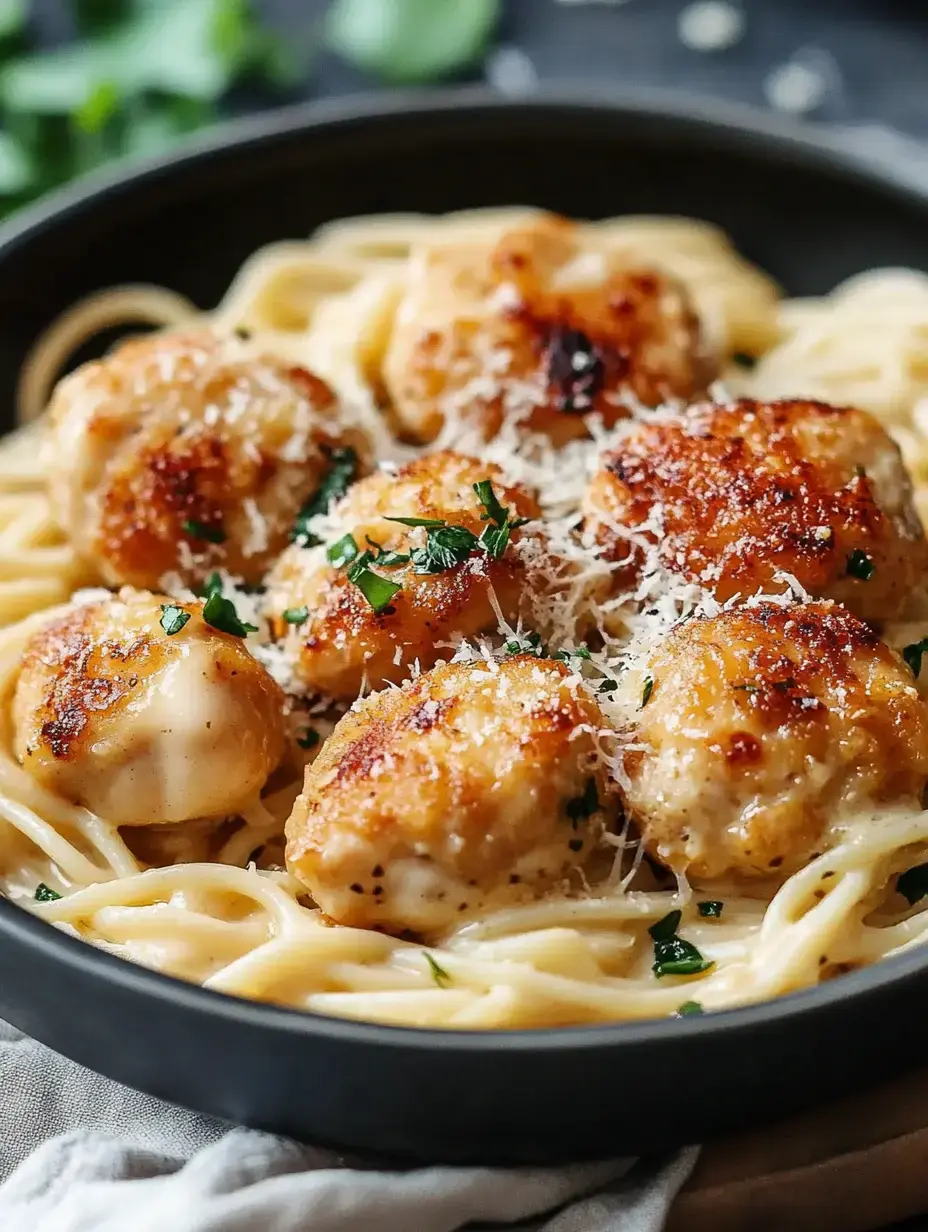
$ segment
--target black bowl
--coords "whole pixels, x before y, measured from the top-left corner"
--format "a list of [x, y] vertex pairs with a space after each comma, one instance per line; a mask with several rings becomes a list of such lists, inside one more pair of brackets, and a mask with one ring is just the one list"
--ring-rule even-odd
[[[575, 1159], [677, 1144], [775, 1116], [872, 1081], [922, 1057], [928, 994], [928, 948], [774, 1002], [695, 1018], [557, 1030], [463, 1033], [350, 1023], [214, 994], [134, 966], [70, 938], [7, 902], [0, 900], [0, 1014], [58, 1051], [133, 1087], [228, 1119], [317, 1141], [404, 1157], [495, 1163]], [[436, 211], [517, 202], [593, 217], [625, 212], [674, 213], [704, 218], [725, 226], [743, 252], [775, 275], [793, 293], [822, 293], [849, 274], [880, 264], [928, 267], [928, 190], [908, 165], [877, 170], [835, 143], [750, 112], [649, 98], [608, 105], [584, 100], [507, 103], [467, 92], [446, 96], [301, 109], [240, 125], [160, 163], [73, 189], [21, 217], [0, 233], [0, 384], [8, 406], [24, 351], [48, 322], [73, 300], [109, 283], [152, 280], [170, 286], [208, 307], [219, 298], [243, 258], [265, 241], [302, 235], [326, 220], [382, 210]]]

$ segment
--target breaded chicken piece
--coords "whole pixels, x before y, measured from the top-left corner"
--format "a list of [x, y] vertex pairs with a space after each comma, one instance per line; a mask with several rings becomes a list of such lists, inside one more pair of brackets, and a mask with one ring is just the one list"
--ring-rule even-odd
[[685, 417], [641, 423], [606, 453], [589, 489], [583, 511], [607, 557], [630, 566], [618, 572], [618, 583], [625, 586], [646, 557], [623, 530], [642, 527], [664, 568], [708, 589], [721, 601], [781, 589], [776, 573], [789, 572], [811, 595], [837, 599], [866, 620], [893, 620], [919, 601], [928, 564], [928, 546], [912, 500], [912, 487], [897, 446], [873, 417], [862, 411], [803, 401], [765, 403], [743, 400], [730, 405], [694, 407]]
[[[242, 640], [204, 623], [201, 604], [172, 605], [166, 597], [127, 590], [111, 600], [74, 607], [39, 630], [27, 643], [12, 705], [14, 751], [21, 764], [41, 785], [117, 824], [141, 825], [230, 816], [253, 803], [285, 752], [284, 695], [249, 651]], [[169, 636], [164, 626], [182, 625]]]
[[[372, 688], [405, 679], [415, 661], [423, 671], [448, 654], [447, 643], [454, 633], [468, 638], [498, 626], [497, 605], [504, 617], [514, 625], [530, 601], [531, 576], [517, 549], [525, 530], [514, 528], [498, 557], [478, 547], [452, 554], [446, 567], [426, 574], [416, 562], [415, 553], [426, 548], [437, 527], [404, 525], [387, 519], [396, 517], [454, 525], [479, 538], [490, 524], [473, 485], [489, 480], [496, 499], [515, 519], [536, 518], [540, 512], [534, 497], [521, 487], [507, 484], [498, 466], [447, 451], [418, 458], [394, 473], [378, 472], [355, 484], [332, 513], [359, 554], [373, 543], [385, 553], [402, 556], [402, 563], [370, 564], [371, 571], [399, 588], [379, 611], [349, 575], [348, 567], [330, 564], [325, 549], [290, 547], [269, 576], [264, 611], [273, 635], [281, 640], [301, 690], [346, 699], [356, 698], [365, 683]], [[298, 624], [288, 624], [285, 613], [302, 613], [306, 615]]]
[[123, 344], [107, 358], [85, 365], [59, 383], [49, 403], [47, 457], [50, 495], [55, 516], [78, 550], [107, 584], [160, 588], [166, 575], [178, 575], [183, 584], [196, 584], [217, 567], [255, 583], [284, 547], [301, 506], [316, 492], [332, 465], [333, 451], [347, 446], [363, 452], [365, 444], [356, 430], [341, 431], [333, 390], [306, 370], [259, 353], [247, 341], [205, 331], [158, 334]]
[[563, 664], [521, 655], [496, 664], [486, 662], [443, 664], [399, 689], [387, 689], [364, 700], [343, 717], [306, 774], [304, 786], [287, 824], [287, 866], [309, 889], [323, 912], [338, 923], [402, 933], [435, 933], [453, 926], [466, 914], [522, 900], [557, 884], [589, 858], [615, 808], [606, 775], [597, 758], [595, 733], [604, 726], [600, 709], [577, 688]]
[[686, 289], [674, 277], [653, 268], [627, 268], [614, 253], [596, 246], [568, 221], [551, 215], [504, 234], [492, 249], [477, 243], [431, 248], [414, 257], [383, 364], [384, 384], [399, 427], [411, 440], [433, 441], [449, 414], [477, 421], [488, 440], [512, 417], [528, 430], [548, 434], [555, 446], [588, 434], [587, 415], [595, 410], [609, 426], [626, 415], [629, 400], [655, 406], [669, 399], [690, 399], [704, 394], [715, 373]]
[[726, 611], [714, 618], [695, 618], [680, 624], [652, 656], [634, 735], [635, 750], [625, 753], [625, 768], [632, 784], [625, 794], [627, 810], [642, 832], [649, 853], [675, 869], [704, 879], [733, 873], [749, 877], [792, 873], [830, 844], [829, 825], [858, 808], [902, 802], [917, 808], [928, 776], [928, 704], [918, 696], [910, 670], [869, 627], [839, 605], [827, 602], [788, 606], [763, 602]]

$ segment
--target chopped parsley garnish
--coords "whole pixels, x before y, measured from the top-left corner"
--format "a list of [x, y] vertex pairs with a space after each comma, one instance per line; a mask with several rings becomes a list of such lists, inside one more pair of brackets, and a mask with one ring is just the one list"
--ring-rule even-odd
[[531, 655], [542, 658], [547, 656], [540, 635], [535, 631], [531, 631], [505, 643], [504, 650], [507, 656], [520, 655]]
[[161, 604], [160, 609], [162, 614], [160, 618], [160, 624], [166, 635], [172, 636], [181, 631], [190, 619], [191, 614], [181, 607], [173, 604]]
[[676, 1016], [680, 1017], [700, 1015], [705, 1012], [700, 1002], [691, 1000], [683, 1003], [679, 1006], [676, 1012]]
[[409, 563], [411, 558], [409, 554], [402, 553], [391, 550], [385, 550], [379, 545], [373, 543], [369, 538], [367, 541], [376, 551], [374, 558], [375, 563], [381, 567], [398, 567]]
[[209, 542], [213, 544], [220, 544], [226, 541], [227, 535], [221, 526], [212, 525], [193, 519], [187, 519], [182, 524], [182, 529], [188, 536], [196, 540]]
[[482, 520], [495, 522], [498, 526], [504, 524], [509, 518], [509, 510], [502, 505], [495, 493], [492, 483], [488, 478], [473, 484], [473, 489], [485, 512], [482, 516]]
[[573, 824], [575, 830], [579, 822], [588, 818], [602, 808], [598, 796], [595, 778], [591, 777], [587, 781], [582, 796], [574, 797], [566, 802], [566, 814]]
[[608, 694], [614, 692], [618, 687], [618, 680], [607, 678], [599, 682], [597, 687], [600, 694]]
[[364, 553], [349, 567], [347, 576], [350, 582], [359, 588], [375, 613], [379, 613], [389, 606], [392, 599], [403, 588], [374, 572], [368, 566], [371, 560], [371, 553]]
[[347, 534], [327, 548], [326, 555], [329, 562], [336, 567], [342, 567], [355, 559], [359, 553], [358, 545], [351, 534]]
[[571, 658], [579, 658], [585, 660], [591, 660], [591, 653], [585, 645], [581, 644], [571, 649], [562, 649], [556, 652], [551, 656], [553, 659], [568, 663]]
[[496, 495], [490, 480], [486, 479], [474, 484], [473, 489], [484, 511], [480, 519], [489, 523], [480, 536], [480, 546], [491, 556], [497, 559], [502, 557], [507, 548], [512, 530], [517, 529], [528, 522], [528, 518], [511, 518], [509, 509], [503, 506]]
[[682, 918], [682, 912], [678, 909], [671, 912], [649, 928], [654, 947], [654, 962], [651, 969], [658, 978], [666, 976], [682, 976], [698, 974], [707, 970], [713, 965], [712, 961], [706, 960], [694, 945], [678, 936], [677, 929]]
[[904, 896], [911, 906], [928, 896], [928, 864], [921, 864], [910, 869], [900, 875], [897, 880], [897, 891]]
[[902, 652], [902, 657], [911, 670], [914, 677], [918, 677], [921, 669], [923, 656], [928, 650], [928, 636], [917, 642], [907, 645]]
[[206, 598], [215, 593], [222, 594], [222, 580], [219, 572], [212, 572], [201, 587], [196, 589], [194, 592], [198, 597]]
[[479, 544], [477, 537], [464, 526], [445, 525], [427, 528], [426, 547], [414, 549], [410, 555], [417, 574], [437, 574], [451, 569], [466, 560]]
[[313, 748], [320, 742], [321, 738], [320, 733], [316, 730], [312, 728], [307, 728], [303, 734], [297, 738], [297, 744], [302, 748], [307, 750]]
[[487, 525], [480, 536], [479, 544], [487, 554], [495, 559], [499, 559], [504, 555], [509, 543], [511, 530], [513, 525], [507, 522], [501, 526]]
[[446, 987], [452, 982], [452, 978], [448, 972], [442, 967], [428, 951], [423, 951], [424, 956], [429, 966], [432, 978], [435, 983], [439, 987]]
[[876, 567], [872, 559], [863, 550], [856, 549], [847, 556], [846, 569], [847, 575], [862, 581], [869, 581], [875, 572]]
[[648, 703], [651, 697], [653, 690], [654, 682], [652, 676], [647, 676], [644, 681], [639, 709], [643, 709]]
[[760, 689], [758, 685], [750, 683], [734, 684], [733, 689], [737, 691], [742, 691], [749, 694], [756, 694], [760, 692]]
[[358, 467], [357, 452], [349, 446], [327, 450], [330, 466], [327, 474], [314, 494], [302, 507], [296, 519], [291, 535], [292, 541], [304, 547], [315, 546], [322, 542], [308, 530], [308, 524], [314, 517], [326, 513], [332, 504], [342, 496], [355, 478]]
[[780, 692], [787, 692], [798, 687], [796, 680], [790, 676], [783, 680], [773, 682], [772, 687]]
[[232, 636], [244, 638], [249, 633], [257, 631], [257, 626], [244, 622], [239, 618], [233, 602], [223, 596], [217, 591], [212, 591], [206, 600], [202, 614], [205, 623], [218, 630]]
[[443, 527], [447, 525], [446, 519], [441, 519], [414, 517], [385, 517], [384, 520], [413, 528], [421, 527], [432, 528]]
[[697, 903], [697, 909], [700, 916], [706, 918], [717, 918], [721, 917], [724, 905], [723, 901], [717, 900], [708, 900]]
[[304, 623], [308, 619], [309, 613], [308, 605], [301, 605], [303, 606], [286, 608], [282, 613], [283, 620], [288, 624], [297, 625]]
[[61, 899], [62, 895], [57, 892], [48, 886], [44, 882], [40, 882], [36, 888], [34, 895], [35, 902], [49, 902]]

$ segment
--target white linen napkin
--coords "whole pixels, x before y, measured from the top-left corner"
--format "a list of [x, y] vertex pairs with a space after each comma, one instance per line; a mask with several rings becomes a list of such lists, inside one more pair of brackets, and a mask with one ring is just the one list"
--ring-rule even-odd
[[673, 1199], [695, 1164], [696, 1147], [662, 1159], [639, 1162], [623, 1159], [557, 1168], [488, 1169], [441, 1166], [400, 1170], [242, 1128], [175, 1107], [91, 1073], [0, 1022], [0, 1230], [8, 1232], [448, 1232], [475, 1221], [490, 1229], [561, 1210], [548, 1220], [529, 1225], [541, 1232], [660, 1232]]

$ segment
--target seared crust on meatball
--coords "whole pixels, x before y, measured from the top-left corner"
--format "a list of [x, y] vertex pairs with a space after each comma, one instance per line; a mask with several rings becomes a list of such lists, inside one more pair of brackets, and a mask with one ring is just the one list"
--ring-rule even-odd
[[26, 644], [13, 702], [14, 748], [19, 761], [43, 786], [120, 824], [145, 824], [230, 815], [253, 802], [285, 751], [284, 695], [239, 639], [204, 624], [199, 603], [182, 605], [190, 617], [179, 631], [168, 637], [160, 621], [165, 597], [127, 591], [118, 598], [75, 607], [43, 626]]
[[623, 268], [615, 254], [589, 246], [571, 222], [551, 216], [505, 234], [492, 249], [473, 243], [427, 250], [415, 258], [384, 361], [385, 386], [401, 429], [414, 440], [433, 441], [449, 412], [476, 420], [488, 439], [497, 432], [504, 418], [514, 418], [528, 429], [547, 434], [556, 445], [587, 434], [586, 414], [596, 411], [609, 426], [625, 416], [629, 398], [654, 407], [669, 399], [688, 399], [703, 394], [714, 375], [687, 292], [673, 277], [653, 269]]
[[305, 884], [324, 913], [339, 923], [400, 933], [434, 934], [452, 926], [469, 912], [522, 900], [557, 884], [591, 855], [612, 807], [609, 785], [597, 758], [595, 733], [604, 726], [598, 707], [576, 688], [563, 664], [522, 655], [497, 664], [484, 662], [444, 664], [399, 689], [387, 689], [366, 699], [342, 719], [308, 771], [287, 827], [287, 867]]
[[[371, 569], [401, 588], [382, 611], [376, 611], [345, 570], [328, 564], [324, 549], [292, 548], [283, 555], [268, 581], [265, 611], [273, 636], [282, 639], [300, 689], [353, 700], [365, 684], [371, 688], [405, 679], [415, 661], [423, 671], [448, 654], [446, 646], [453, 633], [467, 638], [498, 626], [495, 602], [506, 619], [514, 624], [530, 601], [531, 576], [516, 548], [526, 531], [515, 529], [508, 546], [499, 559], [475, 549], [465, 559], [440, 573], [420, 574], [412, 562], [388, 567], [372, 564]], [[393, 474], [379, 471], [354, 485], [332, 514], [361, 550], [371, 542], [388, 552], [406, 555], [425, 544], [428, 530], [387, 521], [390, 517], [433, 519], [464, 527], [478, 537], [488, 526], [473, 485], [488, 478], [498, 499], [514, 518], [537, 518], [539, 511], [536, 499], [520, 486], [508, 486], [498, 466], [447, 451], [418, 458]], [[296, 627], [287, 624], [283, 612], [305, 606], [309, 617]]]
[[193, 333], [165, 333], [125, 343], [107, 358], [84, 366], [59, 382], [50, 404], [49, 485], [54, 513], [78, 550], [108, 584], [158, 588], [169, 575], [195, 585], [218, 566], [255, 583], [284, 547], [299, 508], [316, 490], [329, 469], [331, 450], [340, 445], [364, 446], [357, 432], [341, 432], [333, 390], [306, 370], [256, 352], [249, 342], [204, 331]]
[[873, 417], [865, 412], [808, 401], [758, 402], [743, 400], [730, 405], [696, 407], [684, 418], [637, 424], [604, 458], [586, 496], [585, 515], [605, 553], [614, 561], [628, 561], [630, 573], [641, 566], [645, 554], [620, 529], [646, 526], [643, 534], [656, 544], [663, 567], [707, 588], [720, 600], [776, 589], [776, 573], [791, 573], [812, 595], [835, 598], [867, 620], [894, 619], [919, 598], [928, 561], [928, 546], [912, 500], [912, 487], [897, 446]]
[[867, 625], [838, 605], [827, 602], [790, 606], [761, 602], [681, 624], [653, 654], [647, 669], [653, 685], [636, 721], [635, 750], [624, 755], [630, 781], [625, 803], [653, 856], [696, 877], [781, 875], [794, 871], [829, 844], [827, 826], [856, 808], [900, 801], [918, 804], [928, 776], [928, 706], [919, 696], [910, 671]]

